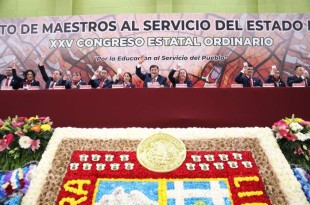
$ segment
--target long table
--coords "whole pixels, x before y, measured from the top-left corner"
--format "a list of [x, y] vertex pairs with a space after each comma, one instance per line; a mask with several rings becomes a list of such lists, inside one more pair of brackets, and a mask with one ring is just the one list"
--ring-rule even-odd
[[0, 91], [0, 108], [1, 106], [0, 118], [3, 119], [9, 116], [49, 116], [54, 122], [54, 127], [65, 127], [65, 126], [90, 128], [97, 127], [159, 127], [163, 128], [170, 127], [237, 127], [270, 126], [276, 121], [295, 114], [295, 116], [310, 120], [310, 88], [218, 88], [214, 89], [210, 88], [195, 88], [189, 89], [181, 88], [169, 89], [165, 88], [157, 89], [137, 88], [135, 89], [113, 89], [71, 90], [60, 90]]

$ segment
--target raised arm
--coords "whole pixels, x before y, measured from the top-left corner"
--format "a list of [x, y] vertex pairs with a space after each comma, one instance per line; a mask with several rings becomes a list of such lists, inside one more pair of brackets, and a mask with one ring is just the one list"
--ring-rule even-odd
[[287, 83], [291, 88], [293, 84], [294, 83], [299, 83], [303, 82], [303, 81], [302, 77], [297, 77], [297, 75], [294, 79], [294, 77], [290, 77], [287, 79]]
[[40, 61], [38, 65], [38, 67], [40, 71], [44, 81], [46, 82], [50, 81], [50, 79], [47, 74], [44, 66], [44, 58], [40, 57]]
[[274, 83], [273, 78], [272, 80], [273, 76], [271, 75], [269, 75], [265, 81], [265, 83]]
[[168, 78], [164, 77], [164, 80], [162, 85], [164, 85], [164, 87], [169, 87], [167, 83], [167, 79]]
[[168, 76], [168, 77], [170, 81], [173, 85], [174, 88], [176, 85], [176, 79], [172, 76], [175, 74], [176, 70], [174, 70], [174, 67], [170, 72]]
[[25, 79], [20, 78], [17, 74], [16, 69], [14, 66], [12, 69], [12, 74], [13, 78], [19, 80], [17, 81], [22, 81]]
[[139, 61], [137, 66], [136, 64], [136, 72], [135, 72], [138, 77], [142, 80], [144, 81], [146, 77], [146, 75], [141, 72], [141, 66], [142, 64], [145, 60], [145, 58], [143, 54], [141, 57], [140, 55]]
[[242, 79], [243, 74], [244, 73], [240, 72], [239, 73], [235, 78], [234, 80], [236, 80], [234, 81], [240, 84], [244, 83], [243, 82], [243, 77]]

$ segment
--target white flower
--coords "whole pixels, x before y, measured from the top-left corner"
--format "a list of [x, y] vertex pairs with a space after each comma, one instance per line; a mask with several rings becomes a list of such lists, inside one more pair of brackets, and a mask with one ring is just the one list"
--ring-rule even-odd
[[297, 132], [301, 131], [303, 129], [303, 125], [302, 127], [299, 123], [293, 122], [289, 125], [292, 131]]
[[30, 169], [31, 170], [27, 173], [25, 178], [29, 181], [30, 181], [35, 177], [36, 177], [34, 174], [35, 171], [37, 167], [37, 165], [32, 165], [33, 167], [34, 168]]
[[30, 148], [31, 144], [31, 140], [30, 137], [26, 136], [21, 136], [19, 140], [19, 144], [21, 148], [27, 149]]
[[15, 169], [12, 173], [10, 180], [11, 184], [13, 190], [17, 189], [17, 177], [16, 179], [17, 171], [19, 170]]
[[296, 135], [298, 140], [303, 141], [308, 140], [306, 139], [310, 139], [310, 133], [304, 134], [300, 132], [296, 133], [298, 134], [294, 134]]

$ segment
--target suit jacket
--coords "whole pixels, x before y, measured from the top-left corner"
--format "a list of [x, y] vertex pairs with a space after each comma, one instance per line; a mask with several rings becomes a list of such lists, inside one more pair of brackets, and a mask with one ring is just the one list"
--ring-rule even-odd
[[[25, 79], [23, 79], [17, 76], [16, 69], [12, 69], [12, 73], [14, 78], [19, 79], [19, 88], [23, 88], [24, 84], [27, 80]], [[39, 86], [40, 88], [40, 82], [35, 80], [35, 79], [31, 82], [30, 86]]]
[[[122, 84], [125, 83], [121, 80], [116, 80], [115, 79], [114, 84]], [[130, 82], [129, 88], [135, 88], [135, 84], [131, 83]]]
[[[35, 80], [34, 79], [30, 85], [31, 86], [39, 86], [40, 88], [40, 82]], [[27, 80], [23, 80], [20, 84], [20, 88], [23, 88], [24, 84], [26, 81]]]
[[267, 79], [266, 78], [265, 83], [273, 83], [275, 87], [281, 87], [286, 87], [285, 83], [280, 77], [278, 84], [279, 82], [279, 86], [278, 85], [275, 80], [273, 76], [271, 75], [269, 75]]
[[288, 86], [292, 87], [293, 83], [302, 83], [303, 81], [303, 79], [302, 78], [295, 75], [294, 76], [290, 76], [287, 78], [287, 82]]
[[[235, 77], [235, 81], [239, 84], [243, 84], [243, 87], [250, 87], [250, 80], [245, 74], [244, 76], [242, 72], [241, 72]], [[253, 85], [254, 87], [259, 86], [261, 87], [262, 86], [262, 82], [260, 81], [261, 80], [255, 77], [252, 77], [253, 83]]]
[[[45, 81], [46, 85], [45, 88], [48, 89], [49, 89], [52, 82], [53, 82], [53, 78], [52, 77], [48, 77], [48, 76], [45, 70], [44, 65], [42, 66], [38, 65], [40, 71], [44, 81]], [[65, 86], [66, 82], [66, 80], [60, 79], [56, 84], [55, 86]]]
[[307, 84], [306, 82], [306, 87], [310, 87], [310, 77], [307, 77], [306, 80]]
[[[21, 80], [17, 75], [14, 77], [14, 75], [9, 85], [10, 86], [14, 87], [12, 88], [17, 90], [18, 89], [19, 89], [20, 84]], [[3, 80], [6, 80], [7, 76], [5, 75], [0, 74], [0, 87]], [[15, 69], [12, 69], [12, 73], [13, 71]], [[15, 72], [16, 73], [16, 69]]]
[[[66, 90], [67, 89], [71, 89], [72, 87], [72, 81], [70, 80], [71, 81], [67, 81], [65, 85]], [[77, 83], [77, 89], [81, 88], [80, 87], [80, 85], [87, 85], [87, 83], [83, 81], [81, 81]]]
[[[176, 88], [176, 84], [180, 83], [177, 79], [172, 76], [175, 74], [176, 70], [174, 70], [172, 69], [169, 74], [168, 77], [174, 88], [175, 86]], [[192, 81], [188, 80], [184, 81], [184, 83], [188, 85], [186, 86], [190, 88], [191, 86], [192, 88]]]
[[[92, 86], [91, 87], [95, 88], [99, 87], [101, 80], [102, 79], [97, 79], [93, 80], [91, 78], [88, 84]], [[104, 83], [102, 87], [103, 88], [112, 88], [113, 81], [112, 81], [108, 79], [107, 78], [104, 82]]]
[[[152, 78], [150, 73], [145, 73], [144, 75], [141, 71], [141, 66], [140, 68], [136, 67], [136, 74], [140, 79], [144, 81], [143, 87], [147, 87], [147, 83], [152, 82]], [[166, 77], [159, 75], [157, 77], [156, 83], [157, 81], [160, 85], [164, 85], [164, 87], [168, 87], [168, 85], [166, 81], [167, 79]]]

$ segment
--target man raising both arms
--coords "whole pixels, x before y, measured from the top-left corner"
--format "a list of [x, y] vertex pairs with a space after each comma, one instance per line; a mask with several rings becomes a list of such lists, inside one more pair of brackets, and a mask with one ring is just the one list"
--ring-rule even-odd
[[148, 83], [155, 83], [155, 82], [159, 83], [160, 87], [168, 87], [168, 85], [166, 81], [167, 79], [166, 77], [159, 75], [159, 67], [156, 65], [151, 65], [149, 69], [150, 71], [150, 73], [146, 72], [144, 75], [141, 71], [141, 68], [142, 64], [145, 60], [145, 58], [143, 54], [142, 56], [140, 56], [138, 64], [136, 67], [136, 75], [143, 81], [144, 81], [143, 87], [147, 87]]

